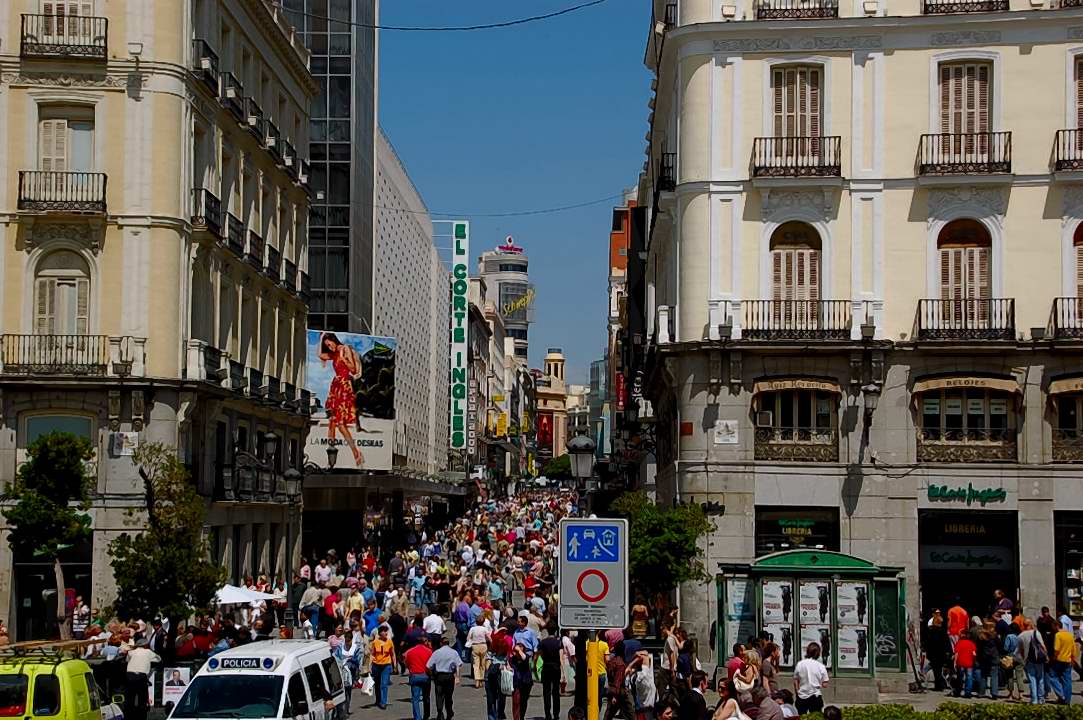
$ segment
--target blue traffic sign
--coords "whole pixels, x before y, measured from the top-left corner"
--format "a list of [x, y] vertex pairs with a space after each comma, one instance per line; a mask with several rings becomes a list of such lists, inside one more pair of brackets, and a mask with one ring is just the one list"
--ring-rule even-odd
[[568, 528], [564, 559], [568, 562], [613, 563], [622, 563], [621, 553], [622, 543], [620, 535], [621, 524], [599, 524], [597, 525], [578, 525]]

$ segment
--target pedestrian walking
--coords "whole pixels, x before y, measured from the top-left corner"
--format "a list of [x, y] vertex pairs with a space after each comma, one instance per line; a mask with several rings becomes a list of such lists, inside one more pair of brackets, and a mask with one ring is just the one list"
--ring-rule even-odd
[[658, 701], [657, 688], [655, 682], [653, 661], [649, 652], [642, 650], [637, 653], [627, 669], [627, 684], [633, 703], [636, 720], [653, 720], [655, 707]]
[[1049, 669], [1049, 683], [1061, 704], [1071, 704], [1072, 692], [1072, 669], [1077, 660], [1077, 648], [1073, 633], [1061, 626], [1054, 636], [1054, 646]]
[[561, 683], [563, 676], [562, 664], [563, 652], [562, 638], [558, 633], [558, 627], [556, 621], [550, 620], [545, 629], [547, 634], [545, 638], [539, 641], [538, 653], [541, 663], [541, 671], [540, 676], [542, 687], [542, 695], [545, 720], [559, 720]]
[[954, 665], [956, 672], [958, 686], [954, 694], [958, 697], [960, 690], [964, 698], [972, 697], [974, 681], [974, 674], [977, 652], [977, 647], [968, 635], [964, 634], [959, 637], [955, 644], [954, 651]]
[[824, 706], [822, 695], [822, 689], [828, 686], [829, 678], [826, 668], [820, 661], [821, 649], [819, 644], [811, 641], [806, 648], [805, 658], [796, 664], [794, 671], [794, 685], [797, 696], [795, 705], [801, 715], [822, 710]]
[[418, 642], [406, 651], [403, 657], [406, 668], [411, 695], [411, 703], [413, 720], [428, 720], [430, 716], [431, 679], [428, 670], [428, 662], [433, 653], [427, 636], [422, 635]]
[[490, 632], [485, 625], [485, 618], [479, 615], [473, 627], [467, 632], [465, 642], [472, 660], [473, 674], [476, 689], [481, 689], [484, 683], [487, 667], [488, 643]]
[[148, 711], [149, 700], [148, 693], [148, 677], [153, 663], [161, 662], [162, 658], [145, 646], [138, 646], [127, 651], [127, 657], [125, 683], [125, 698], [124, 717], [133, 720], [146, 720]]
[[437, 720], [454, 720], [454, 706], [453, 699], [455, 689], [459, 682], [459, 671], [462, 661], [458, 653], [449, 645], [447, 637], [440, 637], [440, 646], [428, 660], [427, 667], [433, 678], [437, 711]]
[[681, 701], [677, 717], [681, 720], [706, 720], [708, 716], [705, 694], [708, 684], [706, 673], [702, 671], [693, 671], [689, 679], [691, 689]]
[[1029, 684], [1031, 704], [1044, 704], [1047, 691], [1045, 672], [1045, 667], [1048, 661], [1048, 651], [1043, 638], [1037, 630], [1033, 621], [1027, 619], [1023, 621], [1024, 629], [1019, 636], [1018, 652], [1024, 668]]
[[509, 659], [513, 672], [513, 720], [526, 720], [526, 715], [533, 684], [533, 677], [531, 663], [531, 656], [527, 649], [522, 642], [516, 642]]
[[607, 701], [607, 708], [604, 716], [605, 720], [612, 720], [619, 715], [624, 720], [635, 720], [633, 703], [625, 683], [627, 670], [627, 666], [624, 660], [624, 652], [623, 641], [619, 641], [615, 646], [606, 663], [607, 687], [606, 697]]
[[389, 627], [381, 626], [378, 631], [377, 638], [371, 645], [372, 660], [371, 671], [375, 685], [376, 695], [375, 704], [381, 709], [386, 709], [388, 702], [388, 691], [392, 668], [395, 662], [395, 653], [394, 644], [389, 637]]
[[509, 657], [513, 647], [513, 643], [511, 635], [506, 627], [500, 626], [490, 635], [489, 642], [488, 667], [485, 684], [487, 715], [487, 720], [504, 720], [506, 708], [506, 697], [504, 676], [506, 672], [512, 672], [509, 663]]

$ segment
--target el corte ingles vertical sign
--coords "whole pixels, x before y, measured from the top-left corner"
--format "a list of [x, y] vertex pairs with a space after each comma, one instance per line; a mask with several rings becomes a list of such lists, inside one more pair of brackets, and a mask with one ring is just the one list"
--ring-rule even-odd
[[467, 449], [468, 371], [468, 338], [469, 316], [468, 308], [469, 246], [469, 223], [465, 221], [453, 221], [453, 243], [451, 265], [452, 272], [450, 358], [450, 447], [454, 450]]

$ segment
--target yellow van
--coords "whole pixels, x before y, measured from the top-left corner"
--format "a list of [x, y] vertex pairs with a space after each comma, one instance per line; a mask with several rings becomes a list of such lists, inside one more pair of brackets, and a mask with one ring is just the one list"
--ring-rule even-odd
[[14, 651], [0, 652], [0, 719], [15, 718], [22, 720], [102, 720], [102, 701], [90, 666], [82, 660], [69, 657], [55, 651], [28, 649], [24, 652]]

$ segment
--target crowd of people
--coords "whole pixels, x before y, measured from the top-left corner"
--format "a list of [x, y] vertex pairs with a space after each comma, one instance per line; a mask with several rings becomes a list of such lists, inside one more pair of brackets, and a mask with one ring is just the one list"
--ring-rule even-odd
[[1025, 700], [1032, 704], [1058, 703], [1070, 704], [1072, 695], [1072, 672], [1080, 670], [1080, 652], [1072, 619], [1062, 607], [1055, 616], [1044, 606], [1036, 618], [1025, 617], [1018, 606], [1001, 591], [996, 590], [988, 616], [969, 613], [958, 600], [944, 613], [937, 608], [924, 627], [924, 645], [928, 672], [932, 674], [935, 688], [961, 697], [986, 696], [992, 699]]

